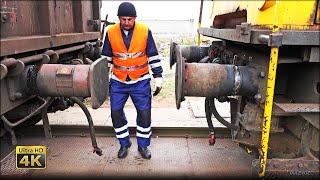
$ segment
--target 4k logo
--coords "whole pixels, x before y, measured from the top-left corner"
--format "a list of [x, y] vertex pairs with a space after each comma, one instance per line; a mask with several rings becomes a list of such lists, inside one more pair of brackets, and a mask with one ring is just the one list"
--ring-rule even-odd
[[19, 169], [42, 169], [46, 168], [46, 147], [44, 146], [16, 146], [16, 168]]

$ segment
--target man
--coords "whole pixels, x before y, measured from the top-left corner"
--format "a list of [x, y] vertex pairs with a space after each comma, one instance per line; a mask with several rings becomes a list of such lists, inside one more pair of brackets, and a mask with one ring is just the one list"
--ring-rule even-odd
[[131, 145], [126, 116], [123, 110], [125, 104], [129, 96], [131, 97], [137, 111], [137, 117], [136, 121], [137, 125], [137, 135], [138, 150], [144, 159], [151, 159], [151, 153], [148, 147], [150, 145], [151, 131], [151, 93], [149, 67], [150, 65], [155, 81], [155, 89], [154, 96], [160, 92], [162, 85], [162, 72], [163, 72], [161, 64], [152, 34], [149, 28], [141, 23], [135, 22], [136, 16], [136, 11], [134, 5], [128, 2], [124, 2], [119, 5], [118, 14], [117, 13], [120, 22], [108, 28], [102, 52], [102, 55], [107, 56], [109, 68], [111, 64], [113, 64], [112, 73], [110, 81], [110, 92], [111, 116], [114, 129], [121, 146], [118, 152], [118, 158], [125, 158], [128, 153], [128, 149]]

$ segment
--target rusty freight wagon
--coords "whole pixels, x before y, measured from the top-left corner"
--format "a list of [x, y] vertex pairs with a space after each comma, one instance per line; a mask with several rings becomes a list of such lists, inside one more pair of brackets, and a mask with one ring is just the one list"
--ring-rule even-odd
[[[108, 89], [107, 60], [101, 57], [100, 24], [100, 15], [101, 1], [13, 1], [1, 0], [1, 7], [1, 98], [1, 137], [8, 131], [12, 137], [12, 143], [16, 144], [15, 127], [24, 127], [35, 124], [43, 118], [45, 135], [50, 137], [51, 133], [47, 118], [47, 113], [66, 109], [76, 103], [80, 105], [87, 112], [81, 101], [84, 97], [91, 97], [92, 101], [92, 108], [97, 108], [103, 103], [106, 98]], [[90, 114], [86, 113], [89, 121], [90, 123]]]
[[[279, 172], [283, 175], [310, 175], [314, 173], [319, 177], [319, 136], [320, 66], [319, 62], [320, 44], [320, 34], [319, 30], [320, 16], [320, 0], [300, 1], [290, 1], [267, 0], [263, 1], [213, 1], [211, 23], [210, 27], [202, 27], [197, 30], [201, 35], [218, 39], [213, 41], [210, 47], [182, 46], [172, 42], [170, 50], [171, 54], [170, 61], [171, 66], [176, 64], [176, 74], [175, 89], [176, 103], [178, 110], [181, 102], [185, 100], [185, 96], [191, 96], [206, 97], [205, 108], [212, 139], [215, 133], [211, 121], [212, 114], [223, 124], [232, 130], [232, 137], [234, 141], [247, 148], [250, 153], [254, 149], [260, 151], [260, 161], [253, 162], [256, 166], [260, 176], [264, 176], [267, 169], [267, 177], [273, 177], [273, 172]], [[217, 111], [214, 103], [214, 99], [224, 102], [230, 102], [231, 114], [231, 123], [224, 120]]]

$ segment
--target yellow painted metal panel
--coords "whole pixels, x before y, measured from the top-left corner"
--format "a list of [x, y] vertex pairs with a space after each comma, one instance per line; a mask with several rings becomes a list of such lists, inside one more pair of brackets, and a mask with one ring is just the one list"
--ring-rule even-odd
[[317, 10], [317, 14], [316, 18], [315, 23], [320, 24], [320, 2], [319, 0]]
[[213, 1], [213, 6], [211, 19], [213, 23], [213, 21], [215, 16], [234, 12], [243, 10], [247, 10], [247, 22], [258, 26], [264, 26], [272, 29], [273, 19], [277, 16], [283, 16], [283, 29], [307, 29], [309, 26], [314, 24], [315, 17], [315, 13], [317, 8], [317, 0], [295, 0], [297, 1], [286, 0], [282, 1], [280, 7], [278, 7], [282, 14], [274, 14], [275, 8], [275, 0], [258, 0], [254, 1]]

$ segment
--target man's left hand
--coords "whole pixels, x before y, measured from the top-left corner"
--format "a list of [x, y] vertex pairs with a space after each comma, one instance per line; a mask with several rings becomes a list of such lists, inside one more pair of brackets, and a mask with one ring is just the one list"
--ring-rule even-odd
[[154, 87], [155, 90], [153, 94], [153, 96], [155, 96], [160, 93], [162, 86], [162, 77], [157, 77], [159, 78], [155, 78], [155, 89]]

